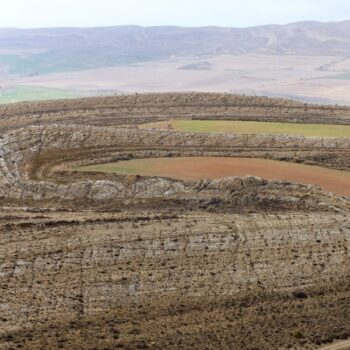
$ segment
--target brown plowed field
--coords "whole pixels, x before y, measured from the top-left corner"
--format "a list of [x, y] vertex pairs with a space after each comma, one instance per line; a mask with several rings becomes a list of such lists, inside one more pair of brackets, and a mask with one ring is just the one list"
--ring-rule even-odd
[[212, 157], [178, 157], [176, 158], [162, 158], [140, 159], [82, 167], [81, 170], [105, 172], [108, 173], [137, 174], [147, 176], [159, 176], [168, 177], [185, 180], [212, 179], [222, 178], [228, 176], [244, 176], [251, 175], [261, 177], [267, 179], [273, 179], [288, 180], [306, 184], [318, 185], [323, 189], [327, 191], [343, 195], [350, 195], [350, 172], [335, 170], [321, 167], [270, 160], [250, 158]]

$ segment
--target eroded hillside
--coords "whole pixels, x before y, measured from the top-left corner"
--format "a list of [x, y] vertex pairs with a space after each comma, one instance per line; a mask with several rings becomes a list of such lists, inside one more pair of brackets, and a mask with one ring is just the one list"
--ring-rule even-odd
[[278, 180], [267, 180], [251, 176], [195, 181], [182, 181], [168, 178], [75, 171], [74, 166], [138, 158], [186, 156], [212, 156], [261, 158], [302, 163], [349, 171], [350, 138], [310, 138], [295, 136], [208, 134], [138, 129], [140, 123], [171, 118], [236, 119], [349, 124], [349, 110], [345, 107], [306, 105], [284, 100], [259, 99], [217, 94], [155, 94], [16, 105], [1, 107], [0, 176], [0, 349], [26, 348], [101, 349], [125, 348], [182, 349], [315, 349], [323, 343], [349, 337], [349, 266], [350, 204], [349, 197], [327, 193], [315, 186]]

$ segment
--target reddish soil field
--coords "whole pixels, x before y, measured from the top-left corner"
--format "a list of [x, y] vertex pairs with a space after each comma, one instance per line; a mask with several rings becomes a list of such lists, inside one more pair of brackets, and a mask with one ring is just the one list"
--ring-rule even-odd
[[147, 176], [160, 176], [186, 180], [206, 179], [215, 179], [230, 176], [243, 176], [252, 175], [267, 179], [275, 179], [288, 180], [300, 183], [318, 185], [325, 191], [332, 192], [342, 195], [350, 195], [350, 172], [329, 169], [321, 167], [277, 161], [251, 158], [206, 157], [180, 157], [178, 158], [163, 158], [139, 159], [85, 167], [80, 170], [91, 170], [109, 173], [137, 174]]

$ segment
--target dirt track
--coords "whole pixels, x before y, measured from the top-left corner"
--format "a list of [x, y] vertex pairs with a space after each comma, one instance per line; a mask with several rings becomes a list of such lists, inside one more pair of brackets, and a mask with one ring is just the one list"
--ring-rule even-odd
[[346, 340], [344, 341], [336, 342], [333, 344], [328, 345], [321, 348], [318, 350], [349, 350], [350, 348], [350, 340]]

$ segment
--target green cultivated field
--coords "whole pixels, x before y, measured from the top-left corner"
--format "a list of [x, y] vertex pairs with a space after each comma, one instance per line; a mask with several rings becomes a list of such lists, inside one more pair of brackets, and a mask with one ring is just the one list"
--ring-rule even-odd
[[60, 89], [41, 87], [17, 86], [17, 87], [10, 88], [4, 91], [0, 91], [0, 104], [4, 104], [17, 102], [28, 101], [33, 101], [55, 99], [62, 99], [78, 97], [78, 95], [72, 92], [66, 90]]
[[[170, 121], [172, 128], [179, 131], [196, 132], [224, 132], [242, 134], [270, 134], [277, 135], [281, 134], [294, 135], [300, 135], [308, 137], [350, 137], [350, 125], [336, 125], [314, 124], [277, 123], [273, 122], [236, 121], [201, 120], [172, 120]], [[166, 124], [167, 123], [162, 122], [158, 123], [151, 123], [143, 126], [148, 127], [165, 128]]]

